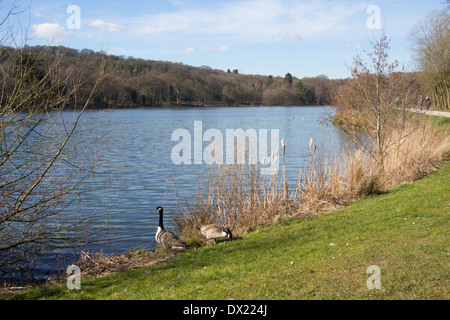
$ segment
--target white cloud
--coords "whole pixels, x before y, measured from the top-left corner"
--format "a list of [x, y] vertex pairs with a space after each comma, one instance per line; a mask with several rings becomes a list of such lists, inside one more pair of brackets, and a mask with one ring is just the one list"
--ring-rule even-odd
[[243, 1], [229, 1], [215, 6], [190, 8], [180, 7], [174, 11], [141, 16], [134, 21], [135, 32], [139, 34], [165, 35], [167, 34], [185, 36], [211, 36], [250, 42], [285, 41], [298, 41], [306, 37], [314, 37], [320, 35], [342, 33], [351, 29], [350, 22], [353, 23], [356, 14], [365, 15], [366, 5], [349, 1], [327, 1], [321, 0], [317, 1], [269, 0], [247, 0]]
[[96, 20], [92, 22], [88, 25], [112, 32], [114, 32], [122, 30], [125, 28], [124, 26], [113, 23], [102, 21], [104, 20]]
[[303, 40], [302, 39], [302, 37], [295, 32], [285, 32], [284, 34], [280, 33], [277, 35], [273, 35], [272, 37], [273, 39], [277, 39], [285, 41], [291, 41], [295, 42]]
[[359, 49], [363, 46], [362, 45], [361, 43], [357, 43], [355, 44], [348, 44], [347, 43], [346, 48], [352, 48]]
[[185, 50], [188, 54], [189, 53], [195, 52], [195, 49], [192, 47], [190, 47]]
[[48, 16], [39, 11], [32, 10], [31, 13], [34, 16], [44, 18], [48, 18]]
[[70, 34], [70, 32], [66, 31], [66, 29], [58, 24], [59, 23], [41, 23], [43, 24], [39, 24], [33, 25], [31, 26], [34, 32], [33, 36], [38, 38], [42, 38], [47, 40], [51, 42], [53, 44], [59, 44], [65, 36], [71, 35]]
[[230, 50], [230, 47], [228, 46], [222, 45], [218, 47], [210, 47], [209, 51], [210, 50], [212, 52], [225, 52]]

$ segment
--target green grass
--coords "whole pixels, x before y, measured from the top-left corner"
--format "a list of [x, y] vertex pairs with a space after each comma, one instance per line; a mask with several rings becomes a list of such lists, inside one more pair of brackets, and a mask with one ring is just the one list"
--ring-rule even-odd
[[450, 131], [450, 117], [429, 116], [428, 116], [431, 120], [433, 124], [440, 128], [443, 132], [447, 132]]
[[[450, 182], [450, 163], [447, 163], [436, 173], [411, 183], [400, 186], [385, 194], [365, 198], [342, 209], [325, 214], [284, 222], [250, 233], [230, 242], [224, 241], [216, 245], [187, 250], [172, 260], [155, 266], [95, 279], [82, 279], [80, 290], [68, 290], [65, 285], [37, 288], [15, 295], [3, 296], [2, 299], [446, 299], [450, 299], [449, 270]], [[381, 290], [368, 290], [366, 283], [367, 277], [366, 270], [371, 264], [381, 267]]]

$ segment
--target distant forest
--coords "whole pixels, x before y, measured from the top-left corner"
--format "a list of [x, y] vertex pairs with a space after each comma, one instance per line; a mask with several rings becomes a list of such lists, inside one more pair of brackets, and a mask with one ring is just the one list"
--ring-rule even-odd
[[[194, 67], [178, 63], [148, 60], [106, 54], [88, 49], [78, 50], [63, 47], [35, 46], [18, 49], [1, 47], [0, 66], [3, 70], [10, 68], [20, 69], [27, 68], [33, 71], [29, 81], [38, 81], [51, 65], [58, 61], [59, 72], [82, 79], [81, 93], [76, 99], [76, 104], [83, 104], [83, 96], [87, 97], [93, 88], [101, 66], [105, 65], [106, 75], [90, 106], [92, 108], [127, 107], [151, 107], [195, 105], [199, 106], [222, 105], [236, 106], [243, 105], [330, 105], [332, 94], [343, 80], [332, 80], [323, 75], [311, 78], [298, 78], [288, 73], [283, 77], [239, 74], [239, 70], [216, 70], [206, 66]], [[13, 86], [5, 82], [2, 96], [7, 95]], [[15, 80], [10, 79], [10, 84]]]

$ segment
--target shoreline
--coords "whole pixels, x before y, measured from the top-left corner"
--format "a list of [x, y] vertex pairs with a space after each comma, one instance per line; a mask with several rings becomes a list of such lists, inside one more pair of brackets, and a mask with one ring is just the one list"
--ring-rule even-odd
[[[299, 286], [300, 293], [295, 296], [275, 296], [275, 299], [359, 299], [363, 298], [372, 299], [405, 299], [405, 295], [418, 299], [425, 299], [422, 286], [418, 292], [416, 286], [408, 285], [411, 281], [428, 283], [427, 272], [423, 271], [424, 279], [418, 278], [418, 274], [426, 264], [427, 259], [404, 260], [401, 253], [414, 247], [415, 239], [413, 235], [422, 227], [428, 233], [435, 230], [428, 230], [427, 224], [439, 227], [442, 223], [437, 223], [436, 217], [440, 217], [439, 213], [432, 211], [435, 205], [433, 189], [440, 190], [439, 185], [445, 183], [446, 177], [450, 172], [450, 161], [445, 161], [438, 170], [412, 182], [394, 187], [385, 194], [368, 197], [355, 201], [343, 208], [326, 212], [319, 215], [291, 219], [253, 231], [231, 242], [223, 241], [212, 247], [208, 246], [175, 254], [163, 261], [133, 269], [124, 270], [99, 276], [90, 276], [82, 279], [81, 290], [67, 290], [64, 279], [37, 286], [12, 287], [0, 289], [0, 299], [23, 299], [27, 300], [44, 299], [153, 299], [188, 299], [180, 292], [175, 296], [166, 296], [168, 292], [157, 288], [161, 286], [171, 286], [171, 282], [187, 281], [178, 278], [186, 278], [197, 287], [204, 285], [198, 281], [206, 281], [213, 289], [206, 290], [205, 295], [216, 287], [217, 275], [210, 280], [204, 273], [218, 273], [222, 269], [231, 270], [244, 268], [244, 264], [254, 264], [268, 272], [266, 263], [273, 260], [274, 249], [283, 251], [285, 246], [289, 246], [291, 251], [301, 243], [303, 250], [295, 250], [300, 256], [287, 255], [277, 258], [283, 260], [283, 264], [276, 263], [279, 277], [290, 276], [299, 267], [297, 282], [288, 281], [291, 286]], [[382, 290], [361, 290], [359, 282], [353, 283], [353, 278], [357, 275], [365, 285], [365, 279], [362, 270], [375, 262], [382, 267]], [[425, 183], [428, 187], [424, 198], [420, 200], [422, 210], [434, 212], [431, 216], [422, 212], [414, 213], [408, 211], [412, 199], [417, 199], [416, 193], [422, 191]], [[238, 291], [231, 297], [237, 299], [258, 299], [260, 290], [248, 290]], [[333, 258], [327, 254], [323, 265], [314, 259], [314, 248], [324, 246], [325, 252], [332, 251]], [[257, 255], [266, 253], [261, 264], [255, 259], [240, 261], [233, 260], [239, 258], [239, 252], [246, 249], [247, 254]], [[292, 240], [280, 238], [286, 236], [284, 229], [303, 235], [296, 240], [299, 244], [289, 244]], [[271, 243], [275, 238], [282, 242], [268, 253], [263, 243], [261, 248], [255, 246], [258, 242]], [[442, 291], [443, 282], [433, 276], [434, 283], [429, 285], [428, 291]], [[245, 268], [246, 275], [256, 277], [253, 281], [264, 281], [264, 276], [260, 276], [251, 268]], [[320, 295], [310, 296], [307, 285], [311, 280]], [[190, 300], [205, 299], [203, 290], [195, 291]], [[364, 231], [372, 216], [377, 222], [373, 230]], [[372, 236], [379, 241], [384, 238], [385, 246], [392, 246], [391, 251], [373, 242]], [[333, 285], [321, 290], [321, 280], [330, 285], [337, 275], [340, 280]], [[174, 275], [172, 270], [176, 266], [184, 271], [172, 279], [164, 274]], [[226, 292], [214, 291], [215, 295], [209, 299], [224, 299]], [[394, 289], [388, 289], [389, 285], [407, 288], [408, 292], [398, 292]], [[420, 250], [416, 253], [419, 257], [432, 254], [428, 246], [426, 251]], [[336, 223], [331, 234], [322, 226], [328, 226], [332, 222]], [[338, 285], [349, 281], [355, 292], [349, 293], [349, 287]], [[220, 259], [231, 259], [235, 264], [226, 263], [222, 266]], [[403, 278], [395, 280], [395, 270], [399, 270]], [[360, 265], [363, 257], [367, 260], [361, 270], [355, 268]], [[329, 290], [335, 290], [335, 295], [342, 291], [343, 297], [335, 296]], [[347, 220], [358, 219], [358, 223], [349, 224]], [[390, 209], [393, 205], [397, 210], [393, 216]], [[377, 219], [388, 218], [387, 225]], [[199, 259], [193, 266], [191, 261], [195, 256]], [[278, 294], [282, 294], [287, 288], [286, 283]], [[341, 269], [353, 270], [354, 276]], [[405, 277], [402, 270], [408, 270], [409, 277]], [[343, 228], [348, 229], [347, 233], [337, 232]], [[313, 255], [311, 262], [304, 255]], [[320, 240], [325, 234], [332, 238]], [[365, 212], [368, 207], [373, 208], [373, 212]], [[171, 264], [168, 268], [163, 267], [167, 262]], [[175, 292], [184, 290], [181, 285]], [[160, 254], [167, 253], [163, 250], [158, 250]], [[271, 288], [272, 278], [267, 285]], [[100, 289], [112, 281], [105, 289]], [[440, 282], [442, 287], [434, 287]], [[392, 229], [393, 223], [399, 226]], [[326, 273], [329, 268], [335, 271]], [[436, 292], [437, 297], [445, 298]], [[148, 285], [155, 282], [156, 287]], [[370, 236], [363, 232], [372, 232]], [[419, 238], [421, 244], [425, 239]], [[355, 254], [358, 258], [353, 262]], [[240, 286], [246, 283], [241, 281]], [[427, 240], [434, 242], [433, 238]]]
[[[166, 259], [161, 259], [161, 250], [144, 250], [137, 249], [124, 252], [120, 254], [108, 255], [101, 254], [97, 256], [98, 260], [94, 259], [95, 254], [88, 255], [89, 253], [84, 255], [85, 266], [87, 267], [82, 274], [87, 276], [96, 278], [110, 275], [118, 272], [140, 268], [172, 259], [175, 255], [173, 255]], [[307, 217], [312, 215], [297, 215], [287, 219], [283, 219], [283, 221], [289, 221]], [[332, 212], [341, 208], [336, 208], [332, 210], [325, 210], [317, 214], [321, 215], [324, 213]], [[273, 225], [273, 222], [257, 229], [258, 230]], [[443, 165], [448, 162], [445, 161], [439, 165], [438, 170]], [[358, 199], [349, 203], [351, 204], [359, 201], [361, 199]], [[429, 172], [424, 176], [429, 176], [433, 172]], [[137, 263], [132, 260], [137, 258]], [[413, 179], [415, 181], [422, 178]], [[104, 267], [99, 267], [102, 263]], [[391, 188], [386, 192], [390, 192]], [[28, 290], [28, 287], [23, 288]]]
[[93, 107], [89, 106], [85, 108], [81, 107], [58, 108], [54, 110], [66, 111], [81, 110], [91, 111], [96, 110], [102, 111], [107, 110], [111, 110], [142, 109], [184, 109], [197, 108], [201, 109], [214, 108], [246, 108], [250, 107], [254, 108], [263, 107], [275, 107], [273, 108], [282, 107], [330, 107], [330, 104], [316, 105], [258, 105], [251, 105], [247, 104], [239, 105], [213, 104], [199, 105], [173, 105], [151, 106], [123, 106], [101, 107]]

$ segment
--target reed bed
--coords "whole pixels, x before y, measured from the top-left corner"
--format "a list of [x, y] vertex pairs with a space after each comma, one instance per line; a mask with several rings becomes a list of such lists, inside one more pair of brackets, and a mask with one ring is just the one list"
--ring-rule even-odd
[[[233, 230], [233, 235], [238, 235], [281, 220], [302, 216], [317, 214], [334, 209], [365, 196], [384, 192], [397, 185], [409, 182], [433, 171], [449, 156], [449, 136], [441, 132], [429, 122], [420, 123], [411, 121], [404, 126], [390, 129], [389, 137], [385, 144], [390, 147], [384, 158], [382, 168], [376, 159], [362, 149], [349, 149], [339, 154], [330, 154], [324, 146], [319, 149], [311, 138], [310, 145], [310, 155], [299, 174], [296, 188], [288, 190], [284, 161], [286, 146], [283, 138], [282, 143], [281, 171], [271, 176], [261, 176], [259, 165], [227, 165], [210, 167], [208, 176], [202, 180], [194, 202], [179, 206], [178, 211], [174, 216], [174, 222], [183, 237], [189, 239], [202, 239], [195, 227], [202, 224], [217, 223], [225, 225]], [[271, 160], [279, 161], [276, 153]]]
[[272, 176], [269, 181], [260, 175], [260, 170], [258, 166], [244, 165], [230, 165], [226, 166], [210, 167], [208, 177], [205, 181], [203, 188], [199, 189], [194, 204], [187, 204], [180, 208], [173, 219], [178, 229], [185, 236], [189, 238], [196, 237], [197, 233], [196, 226], [204, 224], [217, 223], [230, 227], [235, 235], [246, 231], [253, 230], [271, 220], [275, 220], [289, 204], [282, 191], [282, 182], [278, 176]]

